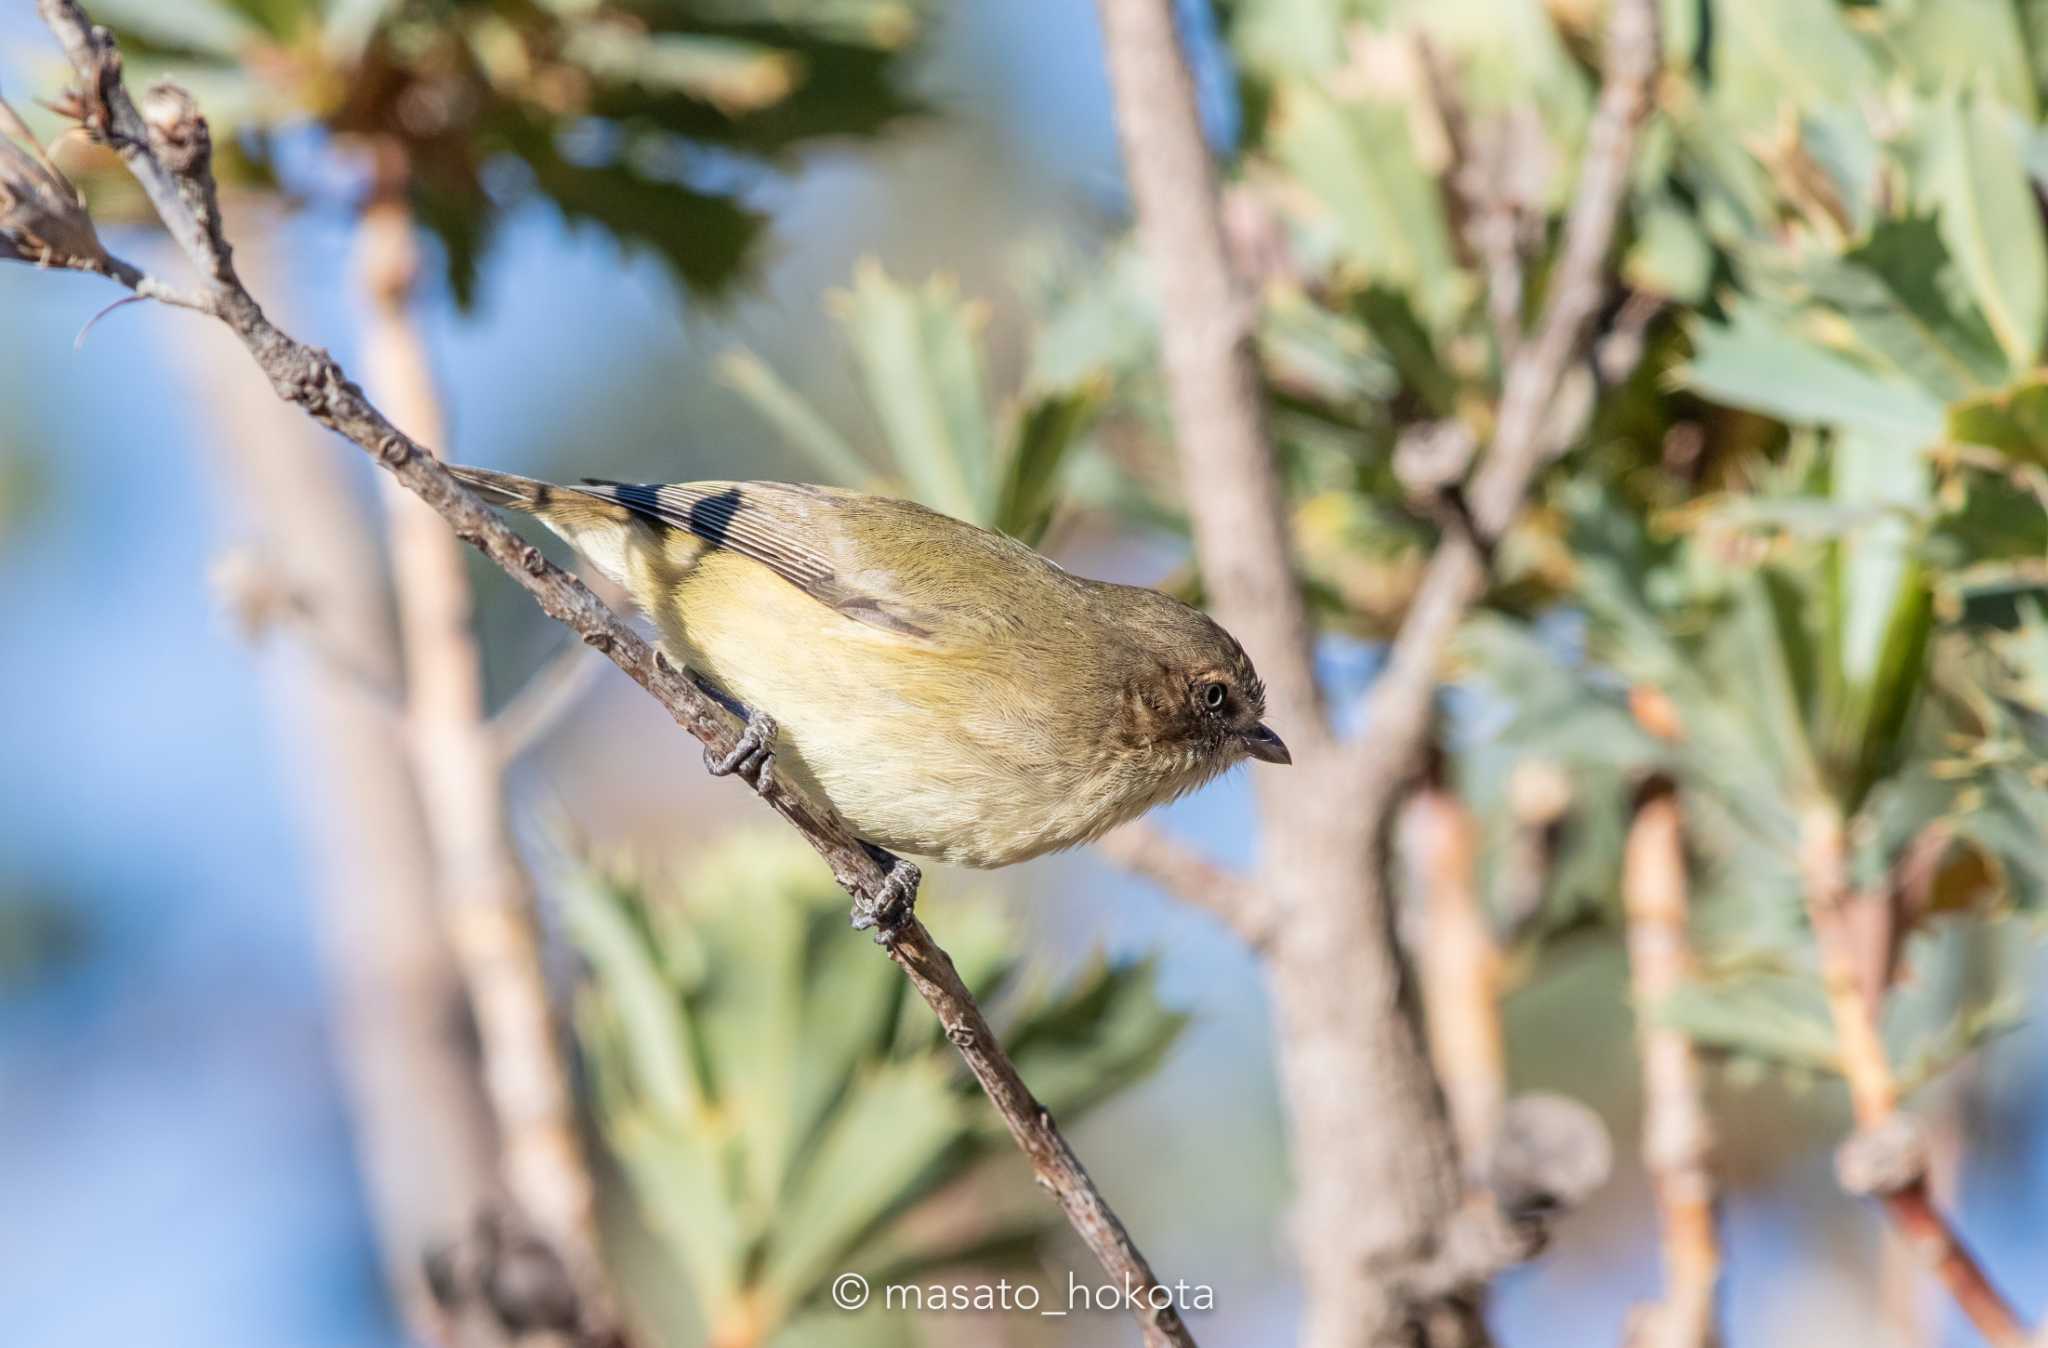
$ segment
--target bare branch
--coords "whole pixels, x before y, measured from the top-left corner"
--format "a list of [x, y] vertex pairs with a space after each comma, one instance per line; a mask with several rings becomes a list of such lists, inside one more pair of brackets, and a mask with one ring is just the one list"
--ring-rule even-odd
[[1807, 907], [1818, 950], [1821, 979], [1835, 1029], [1839, 1067], [1848, 1083], [1858, 1134], [1845, 1144], [1838, 1158], [1838, 1173], [1849, 1190], [1879, 1200], [1900, 1236], [1994, 1348], [2024, 1348], [2030, 1336], [2019, 1317], [1935, 1203], [1928, 1186], [1924, 1150], [1913, 1127], [1897, 1112], [1897, 1088], [1878, 1028], [1879, 1005], [1866, 995], [1867, 988], [1884, 986], [1883, 978], [1858, 966], [1882, 953], [1859, 941], [1849, 913], [1855, 899], [1849, 886], [1845, 831], [1833, 806], [1819, 805], [1802, 820], [1801, 872]]
[[306, 650], [343, 683], [353, 687], [378, 710], [395, 721], [401, 708], [401, 693], [394, 680], [366, 660], [335, 630], [303, 587], [252, 548], [236, 548], [218, 557], [209, 573], [209, 582], [243, 639], [254, 644], [274, 630], [287, 629], [297, 635]]
[[1625, 847], [1622, 882], [1637, 1039], [1642, 1063], [1644, 1108], [1642, 1149], [1657, 1201], [1666, 1283], [1662, 1300], [1634, 1311], [1627, 1340], [1630, 1348], [1707, 1348], [1716, 1341], [1714, 1313], [1721, 1256], [1716, 1228], [1712, 1130], [1704, 1106], [1700, 1069], [1690, 1038], [1661, 1019], [1663, 1006], [1692, 976], [1687, 926], [1687, 883], [1681, 815], [1671, 782], [1659, 778], [1642, 789]]
[[[597, 1191], [579, 1133], [569, 1071], [548, 992], [532, 887], [514, 845], [505, 799], [501, 755], [485, 714], [482, 654], [476, 633], [472, 587], [460, 545], [432, 512], [388, 478], [385, 483], [387, 534], [405, 669], [406, 727], [424, 820], [432, 837], [439, 905], [476, 1025], [486, 1090], [497, 1123], [499, 1171], [512, 1206], [512, 1226], [529, 1228], [559, 1262], [564, 1300], [581, 1343], [624, 1343], [618, 1297], [604, 1266], [597, 1221]], [[363, 346], [371, 383], [402, 423], [431, 443], [445, 440], [445, 418], [424, 336], [410, 311], [420, 269], [419, 241], [406, 198], [403, 150], [378, 145], [373, 195], [358, 221], [360, 277], [370, 305]]]
[[1233, 273], [1210, 152], [1201, 132], [1191, 77], [1181, 53], [1171, 5], [1161, 0], [1099, 0], [1119, 131], [1141, 242], [1167, 319], [1161, 325], [1164, 363], [1185, 488], [1203, 579], [1222, 621], [1241, 638], [1268, 687], [1270, 708], [1284, 739], [1312, 755], [1330, 736], [1314, 674], [1309, 623], [1290, 559], [1291, 549], [1252, 339], [1256, 305]]
[[[1540, 322], [1508, 366], [1493, 440], [1466, 492], [1471, 518], [1483, 539], [1497, 539], [1512, 522], [1553, 449], [1545, 435], [1553, 404], [1606, 291], [1606, 264], [1620, 215], [1640, 127], [1649, 113], [1659, 56], [1656, 0], [1619, 0], [1609, 15], [1602, 91], [1588, 134], [1581, 172]], [[1440, 542], [1367, 701], [1363, 734], [1353, 753], [1355, 785], [1369, 813], [1384, 814], [1402, 782], [1414, 771], [1429, 728], [1429, 709], [1443, 652], [1485, 583], [1485, 568], [1479, 542], [1456, 530]]]
[[1417, 974], [1431, 1059], [1443, 1090], [1468, 1185], [1483, 1182], [1502, 1123], [1507, 1094], [1506, 1052], [1499, 1007], [1500, 958], [1481, 908], [1477, 891], [1478, 821], [1446, 781], [1439, 761], [1433, 767], [1428, 784], [1408, 801], [1400, 820], [1401, 847], [1411, 878], [1410, 891], [1419, 903], [1419, 934], [1408, 943]]
[[[77, 0], [39, 0], [39, 12], [63, 45], [81, 84], [70, 108], [87, 130], [117, 150], [186, 256], [204, 273], [208, 308], [237, 335], [280, 396], [356, 444], [532, 595], [542, 610], [613, 660], [664, 706], [679, 725], [721, 757], [736, 747], [740, 728], [685, 673], [611, 613], [593, 593], [511, 530], [450, 476], [429, 451], [396, 428], [325, 352], [300, 343], [272, 324], [239, 280], [222, 227], [211, 170], [209, 131], [188, 94], [164, 84], [149, 91], [146, 119], [122, 83], [120, 59], [110, 35], [92, 25]], [[1129, 1283], [1140, 1302], [1156, 1299], [1157, 1280], [1043, 1108], [1031, 1096], [946, 956], [916, 916], [906, 913], [878, 938], [939, 1017], [1046, 1186], [1111, 1276]], [[875, 913], [886, 901], [888, 872], [901, 863], [864, 845], [832, 810], [770, 773], [754, 789], [819, 852], [863, 912]], [[1172, 1309], [1139, 1313], [1148, 1344], [1192, 1344], [1192, 1339]]]
[[1095, 845], [1100, 853], [1120, 867], [1149, 880], [1178, 899], [1212, 914], [1231, 928], [1253, 949], [1261, 949], [1270, 938], [1276, 917], [1269, 897], [1252, 885], [1247, 877], [1207, 858], [1153, 824], [1141, 821], [1125, 825], [1105, 836]]

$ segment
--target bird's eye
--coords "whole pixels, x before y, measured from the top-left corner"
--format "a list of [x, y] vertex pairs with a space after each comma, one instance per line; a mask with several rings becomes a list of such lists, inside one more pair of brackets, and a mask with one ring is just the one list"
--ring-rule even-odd
[[1226, 704], [1228, 696], [1226, 686], [1218, 681], [1204, 684], [1200, 692], [1203, 703], [1210, 711], [1221, 711]]

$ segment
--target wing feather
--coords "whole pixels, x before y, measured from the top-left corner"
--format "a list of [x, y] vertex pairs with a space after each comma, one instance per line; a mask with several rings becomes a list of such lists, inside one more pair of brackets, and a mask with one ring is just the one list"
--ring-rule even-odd
[[849, 556], [842, 512], [864, 498], [807, 484], [759, 482], [736, 483], [634, 484], [586, 478], [588, 491], [615, 501], [648, 518], [689, 533], [707, 543], [756, 561], [814, 598], [856, 620], [880, 629], [918, 638], [931, 637], [937, 623], [899, 595], [878, 589], [875, 572]]

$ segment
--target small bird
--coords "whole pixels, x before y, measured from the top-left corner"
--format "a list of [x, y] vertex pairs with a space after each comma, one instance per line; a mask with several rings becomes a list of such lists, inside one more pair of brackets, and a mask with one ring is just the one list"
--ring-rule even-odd
[[879, 848], [986, 869], [1080, 844], [1199, 786], [1244, 758], [1290, 763], [1285, 743], [1263, 723], [1264, 688], [1239, 643], [1203, 613], [1156, 591], [1077, 577], [1022, 543], [909, 502], [814, 485], [760, 481], [638, 485], [593, 480], [571, 487], [471, 467], [449, 470], [491, 504], [533, 514], [632, 597], [657, 627], [665, 651], [749, 722], [740, 746], [711, 770], [753, 776], [769, 767], [832, 804], [857, 835]]

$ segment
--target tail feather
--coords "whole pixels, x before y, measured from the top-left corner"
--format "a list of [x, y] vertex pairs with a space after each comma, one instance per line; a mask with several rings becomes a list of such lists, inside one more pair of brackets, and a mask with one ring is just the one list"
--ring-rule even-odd
[[545, 482], [521, 476], [485, 469], [449, 464], [449, 473], [474, 491], [488, 504], [535, 514], [544, 513], [558, 489]]
[[652, 526], [602, 489], [557, 485], [517, 475], [451, 464], [447, 470], [491, 505], [532, 514], [614, 582], [632, 589], [630, 554], [639, 536], [648, 534]]

